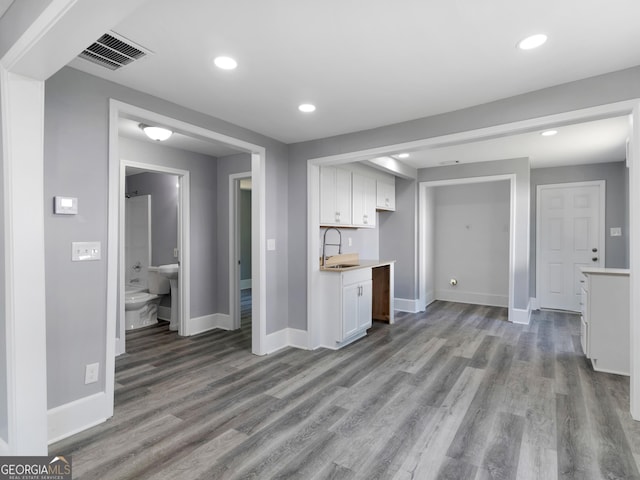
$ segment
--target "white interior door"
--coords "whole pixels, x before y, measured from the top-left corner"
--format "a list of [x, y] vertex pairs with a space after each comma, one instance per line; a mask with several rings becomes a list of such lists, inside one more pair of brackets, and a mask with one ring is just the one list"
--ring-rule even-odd
[[604, 205], [605, 185], [604, 181], [539, 186], [537, 193], [537, 296], [540, 307], [573, 311], [580, 311], [580, 268], [584, 266], [600, 267], [604, 266]]

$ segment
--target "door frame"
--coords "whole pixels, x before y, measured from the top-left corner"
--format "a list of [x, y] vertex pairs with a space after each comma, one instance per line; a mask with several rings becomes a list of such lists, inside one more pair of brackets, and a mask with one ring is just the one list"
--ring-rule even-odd
[[[239, 206], [240, 180], [248, 178], [252, 179], [251, 172], [244, 172], [229, 175], [229, 276], [229, 311], [231, 319], [232, 329], [238, 329], [241, 327], [240, 288], [240, 279], [237, 266], [240, 258], [240, 229]], [[253, 200], [253, 191], [252, 193], [252, 202]]]
[[173, 175], [178, 176], [178, 234], [177, 241], [179, 270], [178, 277], [180, 302], [179, 303], [179, 324], [178, 334], [182, 336], [190, 335], [190, 324], [185, 320], [190, 318], [190, 272], [191, 268], [190, 259], [190, 171], [137, 161], [121, 159], [120, 163], [119, 196], [119, 256], [118, 263], [119, 267], [118, 278], [118, 322], [120, 336], [116, 336], [116, 356], [126, 352], [125, 337], [126, 330], [125, 313], [125, 287], [124, 283], [125, 269], [125, 211], [126, 167], [132, 167], [145, 170], [149, 172]]
[[516, 239], [515, 235], [516, 215], [516, 174], [499, 174], [494, 175], [475, 177], [467, 177], [434, 181], [419, 182], [418, 234], [420, 288], [419, 303], [422, 311], [435, 300], [435, 287], [433, 292], [429, 292], [423, 287], [434, 283], [429, 281], [429, 274], [433, 279], [434, 273], [434, 265], [427, 266], [425, 261], [428, 257], [427, 250], [429, 232], [434, 232], [433, 219], [429, 222], [428, 208], [427, 204], [429, 200], [431, 189], [436, 187], [507, 181], [509, 182], [509, 245], [508, 258], [509, 262], [508, 283], [508, 321], [515, 323], [522, 323], [522, 319], [514, 304], [514, 283], [516, 263], [515, 258], [515, 251]]
[[[267, 354], [266, 324], [266, 151], [263, 147], [139, 107], [112, 98], [109, 102], [109, 170], [107, 277], [107, 313], [105, 361], [105, 394], [104, 409], [95, 417], [106, 418], [113, 416], [114, 404], [115, 372], [117, 301], [119, 274], [118, 251], [120, 232], [119, 216], [121, 163], [119, 153], [118, 119], [122, 114], [156, 123], [186, 134], [226, 144], [239, 151], [251, 154], [252, 194], [252, 274], [254, 295], [252, 301], [252, 354], [261, 355]], [[188, 261], [182, 253], [183, 261]]]
[[599, 251], [603, 267], [606, 261], [606, 180], [595, 180], [593, 181], [571, 182], [552, 184], [537, 185], [536, 192], [536, 303], [538, 308], [545, 308], [541, 304], [539, 295], [542, 287], [542, 275], [540, 275], [542, 266], [541, 261], [541, 207], [541, 191], [547, 189], [559, 189], [576, 187], [599, 186], [599, 207], [600, 211], [599, 220], [599, 228], [598, 241], [601, 246]]

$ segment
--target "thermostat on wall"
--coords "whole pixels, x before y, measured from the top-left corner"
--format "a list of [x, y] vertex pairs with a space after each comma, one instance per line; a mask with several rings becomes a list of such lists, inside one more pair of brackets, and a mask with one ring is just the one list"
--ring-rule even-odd
[[62, 215], [73, 215], [78, 213], [78, 201], [77, 197], [54, 196], [54, 213]]

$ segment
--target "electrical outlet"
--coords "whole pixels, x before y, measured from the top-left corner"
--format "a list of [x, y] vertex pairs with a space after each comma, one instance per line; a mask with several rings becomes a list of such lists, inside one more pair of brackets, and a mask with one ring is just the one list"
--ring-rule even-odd
[[85, 384], [88, 384], [97, 382], [99, 377], [99, 363], [94, 363], [86, 365], [85, 376]]
[[348, 237], [348, 246], [351, 247], [353, 243], [352, 237]]
[[173, 256], [174, 258], [178, 258], [178, 253], [179, 255], [178, 248], [174, 248], [173, 251]]

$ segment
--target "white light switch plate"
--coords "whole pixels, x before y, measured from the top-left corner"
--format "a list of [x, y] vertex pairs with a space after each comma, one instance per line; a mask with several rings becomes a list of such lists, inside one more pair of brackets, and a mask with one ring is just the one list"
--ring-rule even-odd
[[276, 243], [275, 239], [267, 239], [267, 250], [272, 251], [276, 250]]
[[72, 242], [72, 261], [93, 261], [101, 259], [101, 242]]
[[610, 236], [613, 237], [618, 236], [622, 236], [622, 234], [621, 227], [614, 227], [610, 228]]

